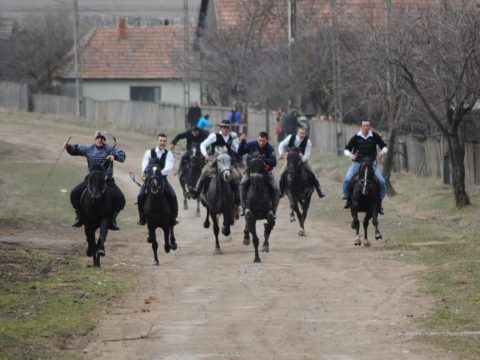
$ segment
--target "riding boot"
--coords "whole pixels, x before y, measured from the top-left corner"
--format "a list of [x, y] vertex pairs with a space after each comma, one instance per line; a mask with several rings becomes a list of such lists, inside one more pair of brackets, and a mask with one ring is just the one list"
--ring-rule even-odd
[[240, 212], [239, 207], [241, 206], [241, 202], [239, 186], [237, 184], [233, 183], [231, 184], [234, 196], [234, 205], [235, 203], [234, 210], [234, 216], [236, 220], [238, 220], [240, 215]]
[[318, 194], [319, 198], [321, 198], [325, 197], [325, 194], [318, 180], [315, 175], [311, 174], [313, 175], [314, 183], [317, 194]]
[[351, 207], [351, 202], [350, 198], [347, 198], [346, 201], [345, 205], [342, 207], [345, 209], [347, 209]]
[[285, 196], [285, 174], [282, 174], [280, 178], [279, 184], [280, 192], [279, 197], [282, 198]]
[[382, 200], [379, 200], [378, 209], [378, 214], [383, 215], [384, 215], [384, 210], [382, 204]]
[[240, 185], [240, 189], [241, 207], [242, 207], [241, 211], [240, 216], [244, 216], [245, 215], [246, 203], [246, 197], [248, 182], [246, 182]]
[[203, 180], [199, 179], [194, 189], [192, 190], [191, 195], [193, 199], [197, 199], [201, 193], [203, 189], [205, 182], [205, 180]]
[[109, 227], [110, 230], [115, 230], [113, 231], [120, 230], [120, 229], [117, 224], [116, 219], [119, 213], [120, 212], [116, 211], [115, 212], [114, 211], [110, 220]]
[[76, 215], [76, 220], [74, 224], [72, 224], [72, 227], [81, 227], [83, 224], [83, 218], [82, 213], [80, 209], [75, 209]]

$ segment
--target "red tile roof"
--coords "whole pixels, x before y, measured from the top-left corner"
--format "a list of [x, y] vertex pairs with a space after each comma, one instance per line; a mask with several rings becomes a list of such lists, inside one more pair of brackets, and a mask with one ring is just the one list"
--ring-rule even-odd
[[[163, 26], [139, 27], [141, 26], [127, 27], [125, 36], [120, 32], [118, 27], [111, 27], [97, 28], [85, 36], [80, 43], [80, 59], [82, 79], [164, 79], [181, 78], [182, 74], [180, 62], [183, 54], [183, 26], [161, 25]], [[61, 78], [75, 78], [73, 50], [66, 57], [65, 65], [58, 73]], [[190, 43], [194, 38], [194, 28], [190, 28]]]

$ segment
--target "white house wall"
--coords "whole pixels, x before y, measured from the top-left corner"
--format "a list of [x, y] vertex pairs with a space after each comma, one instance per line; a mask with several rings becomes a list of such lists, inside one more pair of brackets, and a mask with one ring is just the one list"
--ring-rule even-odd
[[[87, 80], [83, 80], [83, 95], [86, 97], [101, 101], [112, 100], [130, 100], [130, 86], [161, 86], [161, 102], [178, 104], [183, 105], [183, 83], [180, 81], [138, 81], [118, 80], [114, 81], [106, 80], [97, 81]], [[190, 82], [190, 101], [200, 101], [200, 89], [199, 82]]]

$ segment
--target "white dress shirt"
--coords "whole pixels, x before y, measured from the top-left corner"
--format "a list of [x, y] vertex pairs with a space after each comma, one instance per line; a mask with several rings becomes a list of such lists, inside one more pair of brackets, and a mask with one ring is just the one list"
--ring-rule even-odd
[[[312, 148], [312, 143], [309, 138], [306, 145], [305, 152], [302, 156], [302, 160], [303, 162], [307, 162], [311, 154]], [[281, 141], [278, 148], [280, 156], [282, 156], [284, 152], [290, 141], [292, 135], [288, 135], [285, 139]], [[298, 136], [299, 135], [295, 135], [295, 140], [294, 144], [297, 149], [302, 141]]]
[[[174, 166], [174, 159], [173, 155], [171, 151], [168, 151], [166, 157], [165, 165], [161, 172], [163, 176], [166, 176], [173, 170]], [[145, 173], [145, 171], [151, 159], [151, 151], [150, 149], [145, 152], [145, 153], [143, 157], [142, 164], [142, 172]], [[165, 151], [165, 149], [161, 150], [157, 146], [155, 149], [158, 158], [160, 159], [163, 154]]]
[[[208, 151], [207, 150], [212, 144], [216, 142], [217, 137], [216, 135], [217, 133], [211, 133], [200, 145], [200, 149], [203, 156], [207, 156], [208, 155]], [[231, 149], [236, 152], [238, 151], [239, 142], [236, 133], [230, 133], [229, 135], [225, 136], [220, 132], [219, 132], [222, 136], [226, 144], [230, 136], [231, 136], [233, 140], [232, 142]]]

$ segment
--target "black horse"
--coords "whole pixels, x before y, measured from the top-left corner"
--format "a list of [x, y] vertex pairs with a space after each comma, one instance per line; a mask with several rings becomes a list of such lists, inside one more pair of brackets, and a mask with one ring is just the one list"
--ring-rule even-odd
[[[297, 235], [305, 236], [304, 224], [306, 219], [311, 200], [311, 197], [314, 190], [314, 184], [308, 173], [302, 164], [302, 157], [297, 149], [292, 148], [288, 150], [287, 165], [286, 188], [286, 193], [289, 199], [291, 212], [290, 217], [291, 222], [295, 221], [295, 215], [296, 213], [300, 225], [300, 229]], [[300, 212], [299, 204], [302, 209]]]
[[[86, 180], [87, 186], [81, 196], [80, 205], [83, 216], [84, 230], [88, 244], [87, 253], [87, 257], [93, 257], [93, 265], [100, 268], [100, 257], [105, 256], [105, 244], [108, 232], [109, 224], [112, 214], [112, 196], [110, 188], [107, 186], [102, 164], [97, 164], [92, 167], [91, 172], [87, 175]], [[96, 230], [100, 228], [98, 241], [96, 241], [95, 236]]]
[[[188, 208], [188, 202], [187, 200], [191, 198], [191, 193], [197, 182], [200, 176], [202, 169], [205, 164], [204, 158], [200, 150], [200, 145], [194, 142], [189, 150], [189, 161], [184, 165], [183, 170], [179, 177], [180, 184], [182, 188], [184, 200], [183, 201], [185, 210], [189, 209]], [[197, 198], [197, 203], [196, 216], [200, 218], [200, 200], [201, 199]]]
[[154, 257], [154, 265], [160, 265], [157, 254], [158, 244], [156, 238], [156, 228], [162, 228], [164, 235], [164, 249], [166, 253], [177, 249], [176, 241], [172, 224], [172, 210], [167, 197], [164, 191], [166, 181], [164, 177], [161, 173], [161, 168], [154, 158], [147, 168], [146, 173], [145, 185], [147, 193], [143, 209], [149, 233], [147, 240], [152, 246]]
[[250, 242], [249, 234], [252, 234], [253, 243], [255, 251], [255, 255], [254, 262], [261, 262], [258, 251], [259, 239], [256, 232], [256, 221], [266, 219], [267, 221], [264, 225], [264, 241], [262, 251], [269, 252], [269, 241], [270, 234], [275, 224], [275, 217], [273, 211], [273, 206], [272, 195], [269, 187], [265, 180], [266, 173], [265, 164], [263, 160], [259, 158], [252, 158], [248, 160], [249, 184], [246, 190], [245, 209], [245, 221], [244, 238], [243, 243], [248, 246]]
[[206, 207], [207, 211], [206, 217], [204, 223], [204, 228], [210, 227], [209, 214], [213, 223], [213, 230], [215, 237], [215, 252], [220, 255], [221, 251], [218, 237], [219, 231], [219, 227], [218, 223], [220, 214], [223, 214], [223, 221], [222, 234], [226, 236], [230, 236], [230, 226], [234, 224], [234, 194], [230, 182], [232, 177], [231, 170], [231, 159], [227, 152], [222, 152], [216, 155], [215, 169], [215, 173], [208, 179], [208, 183], [204, 191], [201, 196], [201, 202]]
[[375, 239], [378, 240], [382, 238], [381, 234], [378, 227], [378, 207], [380, 199], [379, 194], [379, 185], [376, 179], [373, 161], [374, 160], [368, 159], [361, 163], [358, 176], [353, 179], [353, 188], [351, 192], [351, 208], [352, 222], [351, 227], [356, 230], [355, 246], [361, 246], [361, 241], [359, 231], [360, 225], [358, 217], [358, 212], [365, 212], [365, 217], [363, 221], [364, 233], [364, 246], [369, 248], [370, 244], [368, 240], [367, 231], [370, 219], [372, 219], [372, 222], [375, 228]]

